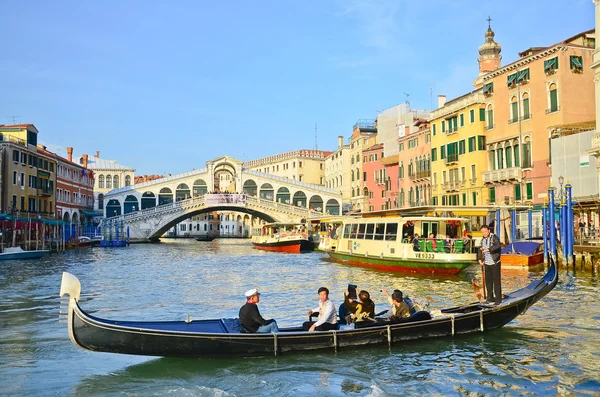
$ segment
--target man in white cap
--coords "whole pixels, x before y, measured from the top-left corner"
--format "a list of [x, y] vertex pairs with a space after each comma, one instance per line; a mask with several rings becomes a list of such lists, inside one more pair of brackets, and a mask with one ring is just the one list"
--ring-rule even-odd
[[260, 314], [257, 305], [260, 300], [260, 294], [256, 288], [248, 290], [245, 294], [246, 298], [246, 303], [241, 308], [239, 312], [239, 318], [242, 330], [248, 333], [264, 333], [279, 332], [277, 324], [274, 319], [265, 320]]

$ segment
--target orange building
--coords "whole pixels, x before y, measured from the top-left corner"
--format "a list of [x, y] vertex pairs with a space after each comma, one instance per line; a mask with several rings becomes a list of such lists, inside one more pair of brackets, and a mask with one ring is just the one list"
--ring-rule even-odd
[[500, 46], [493, 41], [493, 32], [488, 28], [485, 44], [480, 47], [480, 76], [473, 82], [476, 88], [483, 88], [485, 103], [486, 148], [488, 152], [488, 171], [483, 173], [483, 181], [489, 188], [489, 204], [542, 203], [546, 195], [547, 189], [551, 182], [550, 127], [595, 120], [594, 71], [590, 68], [595, 45], [595, 30], [589, 30], [549, 47], [533, 47], [520, 53], [520, 59], [500, 68]]

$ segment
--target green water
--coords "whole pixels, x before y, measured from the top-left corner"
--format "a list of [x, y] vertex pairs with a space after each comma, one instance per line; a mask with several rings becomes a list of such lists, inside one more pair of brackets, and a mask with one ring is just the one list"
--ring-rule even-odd
[[[0, 307], [0, 395], [92, 395], [255, 396], [340, 395], [363, 396], [408, 395], [458, 395], [471, 396], [494, 395], [600, 395], [600, 277], [589, 273], [561, 271], [558, 286], [525, 314], [500, 330], [478, 335], [411, 342], [389, 348], [385, 347], [252, 359], [166, 359], [88, 352], [75, 347], [68, 338], [66, 322], [59, 322], [59, 310], [66, 312], [66, 300], [58, 297], [62, 271], [68, 271], [80, 278], [82, 285], [81, 305], [85, 309], [103, 318], [141, 320], [184, 320], [189, 313], [193, 319], [237, 316], [246, 289], [257, 287], [262, 291], [260, 309], [264, 317], [277, 319], [281, 327], [296, 325], [305, 320], [307, 310], [316, 306], [318, 301], [316, 290], [323, 285], [329, 287], [334, 304], [341, 303], [346, 285], [350, 282], [370, 291], [379, 309], [386, 308], [380, 288], [399, 288], [414, 297], [427, 297], [434, 309], [474, 301], [470, 280], [480, 270], [474, 266], [453, 277], [435, 278], [401, 275], [330, 263], [324, 253], [282, 254], [254, 250], [248, 240], [229, 240], [206, 242], [191, 240], [173, 240], [156, 245], [137, 245], [120, 249], [87, 249], [48, 257], [41, 260], [0, 262], [0, 289], [3, 299]], [[540, 273], [514, 272], [503, 275], [503, 287], [507, 292], [525, 285]]]

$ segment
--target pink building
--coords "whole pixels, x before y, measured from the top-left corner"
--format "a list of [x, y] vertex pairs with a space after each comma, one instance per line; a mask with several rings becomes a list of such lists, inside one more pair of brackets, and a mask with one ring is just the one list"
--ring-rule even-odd
[[397, 174], [398, 180], [398, 207], [419, 206], [427, 205], [431, 204], [431, 163], [430, 159], [431, 153], [431, 138], [429, 126], [429, 122], [423, 119], [417, 119], [414, 124], [419, 130], [405, 135], [397, 139], [399, 149]]
[[387, 209], [386, 206], [391, 205], [388, 200], [388, 191], [391, 191], [391, 179], [388, 178], [386, 166], [382, 163], [383, 151], [383, 144], [376, 144], [367, 148], [362, 151], [363, 162], [362, 167], [363, 174], [361, 183], [364, 200], [364, 209], [369, 212], [377, 211]]

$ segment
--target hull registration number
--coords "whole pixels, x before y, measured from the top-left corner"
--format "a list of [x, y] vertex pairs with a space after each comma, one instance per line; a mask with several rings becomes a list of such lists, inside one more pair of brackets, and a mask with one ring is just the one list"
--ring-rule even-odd
[[436, 256], [432, 253], [415, 253], [416, 258], [421, 259], [434, 259], [435, 257]]

